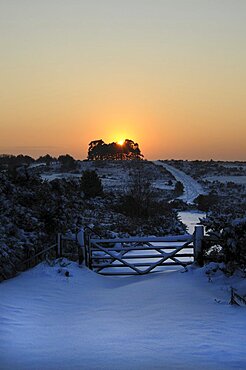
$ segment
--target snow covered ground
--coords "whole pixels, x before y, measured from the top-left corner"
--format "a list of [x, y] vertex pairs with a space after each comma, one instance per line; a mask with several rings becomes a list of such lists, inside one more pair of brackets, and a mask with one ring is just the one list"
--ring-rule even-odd
[[205, 180], [206, 180], [211, 182], [216, 181], [223, 183], [234, 182], [232, 183], [241, 184], [245, 184], [246, 186], [246, 176], [231, 176], [227, 175], [225, 176], [215, 175], [213, 176], [207, 176], [202, 179]]
[[31, 163], [29, 166], [29, 168], [35, 168], [44, 166], [45, 168], [46, 164], [47, 163], [41, 162], [43, 163], [38, 163], [34, 162], [36, 163]]
[[[13, 279], [3, 282], [0, 286], [0, 369], [43, 369], [169, 369], [246, 369], [245, 343], [246, 339], [246, 308], [228, 305], [230, 285], [236, 284], [236, 280], [226, 278], [220, 274], [211, 277], [209, 282], [204, 270], [190, 268], [189, 272], [181, 273], [177, 271], [130, 277], [103, 277], [84, 268], [79, 268], [74, 262], [68, 267], [70, 278], [58, 272], [58, 267], [50, 267], [44, 263], [24, 273]], [[245, 279], [240, 282], [240, 289], [246, 289]]]
[[177, 214], [179, 214], [180, 218], [185, 225], [186, 225], [188, 229], [187, 228], [188, 233], [192, 234], [194, 233], [194, 229], [196, 225], [200, 224], [200, 219], [206, 217], [206, 213], [199, 211], [181, 211]]
[[81, 173], [77, 174], [71, 173], [67, 172], [69, 173], [55, 173], [45, 174], [45, 173], [40, 175], [40, 176], [43, 180], [52, 181], [56, 179], [62, 179], [77, 178], [81, 178]]
[[104, 189], [108, 191], [115, 190], [119, 190], [126, 189], [129, 178], [129, 169], [127, 168], [125, 163], [113, 162], [98, 163], [95, 161], [84, 161], [80, 163], [80, 169], [78, 173], [66, 172], [59, 172], [55, 171], [47, 173], [41, 173], [40, 175], [43, 180], [51, 181], [55, 179], [65, 179], [76, 178], [80, 179], [82, 175], [84, 170], [96, 170], [102, 182]]
[[157, 189], [164, 190], [174, 190], [174, 185], [168, 185], [168, 183], [163, 181], [163, 179], [161, 180], [157, 180], [153, 181], [152, 186]]
[[191, 177], [182, 171], [179, 170], [172, 166], [167, 164], [167, 163], [159, 161], [155, 161], [154, 163], [162, 166], [172, 174], [176, 179], [178, 181], [182, 182], [184, 186], [184, 194], [179, 197], [179, 198], [188, 203], [193, 203], [194, 199], [200, 194], [204, 194], [205, 192], [201, 185], [195, 180]]

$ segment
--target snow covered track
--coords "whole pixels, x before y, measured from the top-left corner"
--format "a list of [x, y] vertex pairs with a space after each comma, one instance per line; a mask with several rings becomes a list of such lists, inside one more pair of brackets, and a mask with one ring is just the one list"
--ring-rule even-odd
[[71, 277], [65, 277], [59, 270], [59, 266], [51, 267], [43, 263], [13, 279], [3, 282], [0, 286], [0, 370], [58, 370], [101, 369], [105, 370], [152, 369], [183, 370], [194, 369], [219, 370], [246, 369], [245, 344], [246, 335], [245, 316], [245, 309], [228, 305], [230, 295], [225, 286], [218, 285], [215, 278], [209, 283], [203, 269], [191, 270], [187, 273], [171, 272], [141, 276], [121, 277], [103, 277], [73, 263], [68, 267]]
[[162, 166], [173, 175], [176, 179], [178, 181], [182, 182], [184, 186], [184, 194], [179, 197], [179, 198], [188, 203], [193, 203], [194, 199], [200, 194], [204, 194], [205, 193], [203, 188], [202, 187], [198, 182], [188, 175], [172, 166], [164, 162], [158, 161], [153, 162], [157, 165], [161, 165]]

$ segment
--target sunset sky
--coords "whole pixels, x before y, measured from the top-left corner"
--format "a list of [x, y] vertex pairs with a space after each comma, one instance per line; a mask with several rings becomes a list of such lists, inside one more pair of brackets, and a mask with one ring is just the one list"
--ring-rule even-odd
[[78, 158], [85, 158], [89, 141], [102, 138], [106, 143], [128, 138], [138, 142], [143, 153], [147, 159], [169, 158], [246, 160], [246, 0], [41, 0], [0, 0], [0, 153], [27, 154], [35, 157], [48, 153], [55, 155], [68, 153]]

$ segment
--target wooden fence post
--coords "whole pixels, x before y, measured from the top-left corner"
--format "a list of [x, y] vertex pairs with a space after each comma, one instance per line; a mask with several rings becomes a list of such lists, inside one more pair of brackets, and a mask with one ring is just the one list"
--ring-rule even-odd
[[85, 235], [84, 228], [81, 228], [79, 232], [76, 235], [76, 239], [79, 245], [78, 252], [79, 264], [80, 266], [83, 262], [85, 258]]
[[90, 235], [87, 231], [84, 236], [85, 236], [85, 245], [84, 249], [85, 255], [85, 264], [90, 270], [90, 252], [91, 246]]
[[195, 262], [197, 262], [199, 266], [203, 266], [203, 252], [202, 247], [204, 235], [204, 226], [202, 225], [197, 225], [195, 226], [194, 237], [194, 258]]
[[62, 246], [61, 244], [62, 240], [61, 233], [58, 233], [57, 236], [57, 258], [60, 258], [62, 255]]
[[91, 258], [91, 242], [90, 238], [91, 239], [89, 235], [89, 238], [87, 248], [87, 266], [90, 270], [92, 269]]

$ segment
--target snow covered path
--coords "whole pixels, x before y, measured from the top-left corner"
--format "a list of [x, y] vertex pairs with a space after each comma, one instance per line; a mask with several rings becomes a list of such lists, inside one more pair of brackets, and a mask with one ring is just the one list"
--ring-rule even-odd
[[72, 276], [68, 278], [58, 273], [58, 267], [50, 267], [44, 263], [11, 280], [3, 282], [0, 286], [0, 369], [23, 369], [27, 370], [66, 369], [120, 369], [202, 369], [207, 370], [246, 369], [245, 343], [246, 339], [246, 308], [228, 306], [229, 290], [215, 278], [209, 284], [202, 268], [184, 273], [178, 271], [142, 276], [120, 277], [103, 277], [84, 268], [80, 269], [74, 262], [70, 265], [69, 270]]
[[205, 194], [204, 190], [200, 184], [190, 176], [183, 172], [168, 164], [164, 162], [159, 161], [155, 161], [154, 163], [162, 166], [172, 174], [176, 179], [178, 181], [182, 182], [184, 186], [184, 194], [178, 198], [188, 203], [192, 203], [196, 197], [200, 194]]

